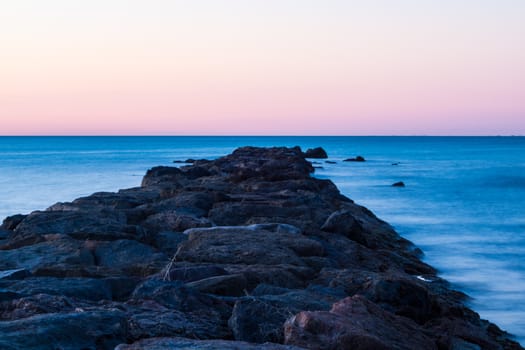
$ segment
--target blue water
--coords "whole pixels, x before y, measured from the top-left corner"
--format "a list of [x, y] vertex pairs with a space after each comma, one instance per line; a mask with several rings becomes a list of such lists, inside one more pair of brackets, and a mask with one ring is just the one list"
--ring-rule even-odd
[[[170, 165], [175, 159], [220, 157], [243, 145], [270, 146], [276, 145], [309, 147], [323, 146], [337, 164], [320, 164], [325, 168], [317, 170], [316, 176], [332, 179], [344, 194], [375, 212], [378, 216], [392, 224], [400, 234], [412, 241], [425, 251], [425, 261], [439, 269], [441, 276], [472, 297], [471, 306], [484, 318], [489, 319], [516, 336], [525, 345], [525, 137], [45, 137], [0, 137], [0, 217], [45, 208], [58, 201], [67, 201], [99, 191], [110, 191], [139, 185], [143, 175], [148, 168], [158, 165]], [[348, 163], [341, 160], [361, 154], [368, 160], [363, 163]], [[389, 185], [404, 180], [406, 188], [396, 188]]]

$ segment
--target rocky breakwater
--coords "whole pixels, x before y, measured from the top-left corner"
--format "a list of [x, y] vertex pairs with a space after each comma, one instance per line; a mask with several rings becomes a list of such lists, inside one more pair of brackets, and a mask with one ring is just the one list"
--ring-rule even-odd
[[341, 194], [331, 181], [312, 178], [313, 168], [299, 148], [261, 148], [243, 147], [225, 157], [212, 161], [196, 160], [191, 166], [154, 168], [148, 171], [140, 188], [122, 190], [116, 193], [98, 193], [66, 203], [57, 203], [46, 210], [6, 218], [0, 231], [0, 349], [13, 349], [283, 349], [522, 349], [497, 327], [481, 318], [463, 304], [465, 296], [448, 288], [447, 283], [436, 276], [436, 271], [419, 259], [420, 251], [372, 213]]

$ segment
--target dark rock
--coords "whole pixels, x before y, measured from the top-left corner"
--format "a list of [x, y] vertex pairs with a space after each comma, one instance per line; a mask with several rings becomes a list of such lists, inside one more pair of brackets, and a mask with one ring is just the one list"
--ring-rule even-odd
[[66, 312], [73, 312], [75, 308], [74, 303], [68, 298], [59, 295], [37, 294], [35, 295], [11, 300], [0, 304], [0, 320], [4, 321], [30, 317], [40, 314]]
[[247, 286], [247, 281], [243, 274], [234, 274], [232, 275], [227, 275], [210, 277], [203, 279], [187, 283], [186, 286], [197, 290], [203, 293], [216, 294], [226, 296], [241, 296], [245, 294]]
[[236, 340], [246, 341], [259, 343], [266, 342], [273, 342], [282, 343], [284, 339], [283, 325], [286, 320], [294, 314], [302, 310], [328, 310], [333, 302], [338, 298], [328, 296], [324, 296], [304, 290], [287, 290], [283, 293], [253, 297], [247, 297], [236, 302], [231, 317], [228, 322]]
[[187, 236], [180, 232], [163, 231], [153, 236], [151, 243], [155, 248], [169, 256], [173, 256], [176, 252], [180, 244], [186, 240], [187, 240]]
[[111, 286], [104, 280], [89, 278], [74, 278], [38, 277], [31, 277], [21, 280], [0, 280], [0, 290], [9, 291], [20, 296], [29, 296], [37, 294], [41, 294], [58, 295], [93, 301], [102, 300], [112, 300], [112, 295]]
[[349, 158], [342, 160], [345, 162], [364, 162], [365, 160], [365, 158], [361, 156], [357, 156], [354, 158]]
[[325, 163], [330, 164], [337, 164], [337, 162], [336, 161], [332, 161], [326, 160]]
[[364, 294], [371, 300], [385, 309], [397, 315], [408, 317], [418, 323], [422, 324], [429, 320], [433, 315], [440, 314], [435, 301], [427, 289], [415, 282], [407, 279], [382, 279], [375, 282]]
[[27, 269], [21, 268], [22, 269], [17, 269], [0, 271], [0, 280], [5, 279], [22, 279], [31, 275], [31, 274]]
[[106, 267], [121, 271], [128, 276], [133, 276], [144, 277], [155, 273], [159, 271], [168, 264], [170, 259], [164, 254], [157, 251], [148, 245], [130, 240], [118, 240], [120, 241], [102, 242], [95, 245], [94, 250], [94, 256], [96, 260], [97, 266]]
[[307, 266], [300, 266], [284, 264], [270, 265], [263, 264], [247, 265], [224, 265], [230, 273], [243, 273], [247, 280], [247, 289], [251, 290], [260, 284], [269, 284], [289, 288], [304, 288], [307, 281], [316, 273], [313, 269]]
[[346, 210], [340, 210], [331, 214], [321, 228], [324, 231], [342, 234], [351, 239], [357, 242], [362, 244], [367, 245], [367, 239], [366, 234], [358, 221], [350, 211]]
[[15, 215], [9, 216], [4, 219], [2, 224], [0, 228], [10, 231], [14, 230], [22, 220], [24, 220], [27, 215], [17, 214]]
[[304, 153], [304, 157], [306, 158], [310, 158], [319, 159], [327, 158], [328, 156], [326, 152], [323, 148], [319, 147], [311, 149], [309, 149]]
[[212, 226], [211, 222], [205, 218], [199, 218], [192, 215], [187, 215], [175, 210], [173, 211], [164, 211], [150, 216], [141, 224], [150, 232], [173, 231], [182, 232], [190, 228], [203, 227], [208, 227]]
[[231, 334], [225, 323], [220, 318], [213, 310], [188, 313], [170, 309], [154, 303], [144, 303], [128, 310], [129, 314], [127, 329], [128, 333], [128, 340], [134, 341], [145, 338], [173, 336], [177, 336], [201, 339], [230, 338]]
[[38, 350], [59, 349], [69, 350], [84, 349], [95, 349], [108, 350], [125, 341], [126, 337], [126, 328], [124, 314], [118, 311], [88, 311], [86, 312], [58, 313], [45, 314], [12, 321], [0, 322], [0, 348], [7, 350], [32, 349]]
[[255, 264], [276, 265], [284, 263], [301, 266], [305, 264], [300, 257], [307, 256], [318, 256], [324, 253], [323, 246], [318, 242], [304, 236], [282, 232], [278, 233], [264, 230], [253, 229], [250, 225], [243, 227], [218, 227], [188, 230], [188, 241], [182, 243], [177, 254], [177, 261], [185, 261], [205, 263], [232, 264]]
[[141, 239], [143, 236], [142, 228], [126, 224], [126, 215], [113, 210], [91, 211], [67, 210], [52, 210], [50, 211], [41, 211], [33, 212], [18, 224], [15, 230], [16, 235], [25, 235], [66, 234], [77, 239], [115, 240], [128, 238], [135, 239]]
[[169, 281], [174, 281], [191, 282], [206, 279], [211, 277], [222, 276], [229, 274], [225, 269], [218, 266], [212, 265], [196, 266], [188, 265], [190, 266], [176, 267], [170, 267], [168, 271], [163, 272]]
[[405, 187], [405, 183], [401, 181], [399, 182], [393, 183], [392, 186], [395, 187]]
[[179, 281], [165, 281], [154, 279], [149, 279], [138, 286], [133, 293], [131, 297], [134, 301], [147, 300], [151, 300], [167, 308], [173, 309], [185, 312], [190, 312], [214, 309], [221, 311], [231, 312], [231, 309], [218, 299], [212, 297], [201, 293], [194, 289], [188, 287]]
[[425, 335], [418, 325], [407, 319], [391, 314], [361, 296], [354, 296], [342, 300], [334, 305], [330, 311], [302, 312], [292, 317], [286, 322], [284, 330], [286, 344], [311, 348], [334, 349], [368, 349], [372, 350], [381, 349], [437, 349], [435, 343]]
[[145, 339], [130, 345], [122, 344], [118, 346], [115, 350], [164, 350], [168, 349], [179, 350], [246, 350], [298, 350], [303, 349], [298, 347], [267, 343], [263, 344], [257, 344], [227, 340], [196, 340], [184, 338], [153, 338], [151, 339]]
[[95, 263], [93, 255], [89, 250], [85, 248], [83, 243], [70, 239], [61, 239], [46, 241], [16, 249], [8, 250], [0, 250], [0, 270], [23, 269], [31, 271], [41, 268], [49, 268], [61, 263], [70, 267], [79, 266], [91, 266]]

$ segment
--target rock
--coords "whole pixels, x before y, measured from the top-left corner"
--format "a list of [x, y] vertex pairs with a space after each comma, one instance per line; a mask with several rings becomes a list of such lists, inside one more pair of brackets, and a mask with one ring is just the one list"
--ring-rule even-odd
[[231, 338], [231, 333], [222, 315], [213, 309], [205, 310], [199, 310], [191, 312], [184, 312], [165, 307], [149, 300], [136, 303], [126, 305], [126, 313], [128, 316], [127, 328], [128, 332], [128, 341], [136, 341], [140, 339], [147, 338], [169, 336], [177, 336], [201, 339], [226, 338]]
[[233, 264], [253, 264], [276, 265], [284, 263], [301, 266], [305, 264], [301, 257], [308, 256], [320, 256], [324, 254], [323, 246], [316, 241], [300, 235], [282, 232], [278, 233], [264, 230], [256, 230], [246, 227], [219, 227], [200, 229], [193, 229], [188, 232], [188, 241], [182, 243], [177, 254], [177, 261], [184, 261], [204, 263]]
[[400, 182], [396, 182], [391, 185], [394, 187], [405, 187], [405, 183], [401, 181]]
[[115, 350], [163, 350], [168, 349], [179, 350], [298, 350], [303, 349], [298, 347], [267, 343], [263, 344], [256, 344], [227, 340], [197, 340], [182, 338], [153, 338], [151, 339], [145, 339], [130, 345], [124, 344], [119, 345]]
[[74, 238], [79, 239], [113, 240], [129, 238], [132, 239], [139, 239], [143, 238], [143, 233], [142, 228], [126, 224], [126, 217], [124, 213], [120, 213], [113, 210], [91, 211], [63, 210], [54, 210], [50, 211], [37, 211], [30, 214], [18, 224], [15, 230], [15, 235], [25, 235], [66, 234]]
[[177, 210], [173, 210], [171, 211], [164, 211], [150, 216], [141, 224], [151, 233], [166, 231], [171, 231], [182, 232], [190, 228], [203, 227], [208, 227], [212, 226], [211, 222], [205, 218], [199, 218], [192, 215], [187, 215], [182, 213]]
[[245, 294], [247, 286], [247, 281], [243, 274], [234, 274], [232, 275], [227, 275], [210, 277], [203, 279], [187, 283], [186, 286], [197, 290], [200, 292], [219, 295], [228, 296], [241, 296]]
[[95, 262], [94, 258], [91, 252], [85, 248], [83, 243], [71, 239], [66, 238], [56, 240], [46, 241], [12, 250], [0, 250], [0, 270], [25, 269], [29, 271], [34, 271], [38, 269], [55, 267], [59, 264], [68, 268], [93, 266]]
[[325, 163], [330, 164], [337, 164], [337, 162], [336, 161], [332, 161], [326, 160]]
[[151, 242], [152, 246], [156, 248], [157, 250], [161, 251], [170, 257], [175, 254], [180, 244], [186, 240], [188, 236], [180, 232], [163, 231], [158, 233], [153, 236]]
[[69, 299], [63, 296], [57, 295], [41, 294], [37, 294], [32, 296], [9, 300], [0, 304], [0, 308], [2, 311], [0, 314], [0, 321], [10, 320], [31, 317], [39, 314], [43, 314], [65, 312], [73, 312], [75, 308], [74, 303]]
[[0, 322], [0, 348], [6, 350], [32, 349], [36, 350], [59, 349], [69, 350], [86, 349], [93, 349], [110, 350], [120, 343], [124, 342], [126, 338], [126, 330], [124, 314], [118, 311], [90, 311], [86, 312], [58, 313], [45, 314], [12, 321]]
[[133, 240], [117, 240], [119, 241], [104, 242], [96, 243], [93, 253], [98, 266], [107, 267], [118, 271], [127, 276], [132, 276], [145, 277], [158, 272], [169, 263], [170, 258], [163, 253], [157, 251], [150, 246]]
[[229, 274], [225, 269], [215, 265], [208, 265], [198, 266], [188, 265], [190, 266], [176, 267], [172, 267], [170, 266], [168, 271], [163, 271], [163, 275], [166, 276], [167, 281], [174, 281], [191, 282], [206, 279], [211, 277], [222, 276]]
[[344, 299], [334, 305], [330, 311], [302, 312], [288, 319], [284, 328], [285, 344], [311, 348], [334, 349], [358, 349], [362, 350], [391, 349], [437, 349], [435, 343], [425, 335], [418, 325], [407, 319], [389, 313], [361, 296], [352, 296]]
[[9, 216], [4, 219], [2, 224], [0, 228], [10, 231], [14, 230], [18, 225], [21, 222], [25, 219], [27, 215], [17, 214], [15, 215]]
[[323, 148], [319, 147], [311, 149], [309, 149], [304, 153], [304, 157], [306, 158], [310, 158], [319, 159], [327, 158], [328, 156], [326, 152]]
[[188, 287], [179, 281], [165, 281], [154, 279], [150, 279], [145, 281], [136, 288], [131, 297], [134, 301], [147, 300], [151, 300], [167, 308], [173, 309], [185, 312], [193, 312], [199, 310], [209, 310], [213, 308], [224, 310], [224, 308], [229, 309], [226, 305], [219, 300], [201, 293], [194, 289]]
[[32, 274], [27, 269], [21, 268], [19, 269], [17, 269], [0, 271], [0, 280], [5, 279], [22, 279]]
[[355, 241], [364, 245], [368, 246], [367, 238], [367, 234], [351, 212], [347, 210], [340, 210], [331, 214], [321, 228], [324, 231], [342, 234], [351, 239]]
[[323, 296], [303, 290], [285, 290], [284, 293], [280, 293], [276, 295], [264, 295], [256, 297], [247, 297], [236, 302], [231, 317], [228, 322], [236, 340], [260, 343], [265, 342], [271, 342], [282, 343], [284, 339], [283, 325], [287, 318], [296, 313], [302, 310], [328, 310], [333, 302], [338, 299], [331, 297]]
[[354, 158], [349, 158], [342, 160], [345, 162], [365, 162], [365, 158], [361, 156], [357, 156]]
[[64, 278], [48, 277], [31, 277], [20, 280], [0, 280], [0, 290], [16, 293], [15, 297], [22, 296], [29, 296], [39, 294], [59, 295], [67, 297], [72, 297], [91, 301], [104, 300], [112, 300], [112, 294], [111, 288], [108, 282], [100, 279], [71, 277], [66, 279]]
[[387, 310], [397, 315], [404, 316], [413, 320], [418, 323], [423, 324], [427, 321], [434, 315], [439, 314], [436, 302], [427, 289], [415, 282], [407, 279], [392, 279], [382, 279], [375, 281], [372, 285], [364, 294], [373, 302]]

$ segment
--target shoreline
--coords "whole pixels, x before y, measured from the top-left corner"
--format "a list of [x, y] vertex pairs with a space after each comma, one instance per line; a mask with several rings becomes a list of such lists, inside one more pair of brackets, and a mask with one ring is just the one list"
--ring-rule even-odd
[[[19, 251], [35, 255], [42, 249], [53, 252], [60, 263], [17, 261], [9, 278], [18, 290], [9, 290], [9, 282], [1, 286], [8, 291], [2, 302], [13, 307], [14, 301], [22, 299], [36, 306], [55, 306], [55, 312], [39, 313], [28, 316], [48, 321], [51, 316], [67, 320], [79, 316], [66, 307], [58, 308], [59, 303], [70, 304], [89, 312], [98, 332], [106, 337], [103, 319], [117, 320], [127, 325], [109, 334], [108, 348], [123, 340], [127, 342], [176, 334], [187, 337], [191, 332], [178, 334], [176, 330], [181, 324], [190, 325], [199, 336], [255, 342], [271, 341], [306, 347], [316, 343], [307, 326], [310, 321], [339, 327], [351, 336], [377, 348], [377, 335], [361, 329], [354, 331], [350, 315], [362, 322], [389, 330], [386, 346], [415, 347], [469, 346], [474, 344], [483, 348], [521, 348], [494, 326], [480, 321], [476, 314], [464, 306], [461, 293], [448, 290], [447, 283], [439, 278], [433, 268], [420, 261], [414, 246], [397, 235], [390, 226], [339, 193], [331, 181], [309, 177], [313, 170], [298, 149], [266, 149], [242, 148], [231, 155], [212, 161], [198, 161], [191, 166], [180, 168], [158, 167], [147, 172], [141, 189], [124, 190], [111, 194], [96, 194], [68, 203], [56, 204], [49, 210], [10, 220], [2, 226], [11, 234], [0, 253]], [[76, 301], [77, 289], [69, 290], [59, 283], [67, 279], [95, 292], [97, 301], [105, 300], [108, 304], [97, 308], [88, 292]], [[189, 306], [166, 300], [165, 289], [177, 295], [189, 294], [192, 298]], [[43, 301], [32, 292], [47, 285], [63, 288], [59, 294], [48, 294]], [[216, 314], [207, 322], [194, 319], [210, 302]], [[237, 251], [235, 244], [250, 236], [257, 244], [240, 246], [246, 250]], [[171, 324], [150, 325], [160, 313]], [[267, 330], [253, 335], [250, 328], [263, 324]], [[290, 316], [276, 320], [270, 317], [276, 310]], [[463, 328], [465, 334], [446, 335], [452, 328]], [[17, 317], [5, 321], [20, 324], [28, 317]], [[345, 322], [336, 325], [336, 315], [346, 317]], [[117, 306], [125, 310], [116, 314], [108, 311]], [[201, 279], [188, 281], [187, 271]], [[262, 317], [257, 321], [248, 319], [254, 312]], [[230, 250], [221, 250], [227, 237]], [[412, 344], [402, 336], [415, 335]], [[161, 308], [175, 307], [177, 314]], [[16, 335], [8, 334], [10, 341], [17, 341]], [[220, 325], [219, 329], [207, 329], [216, 323]], [[80, 339], [88, 345], [95, 339]], [[328, 338], [338, 344], [332, 333]], [[140, 260], [148, 256], [148, 265]], [[157, 306], [145, 305], [152, 300]], [[23, 311], [14, 308], [10, 314]]]

